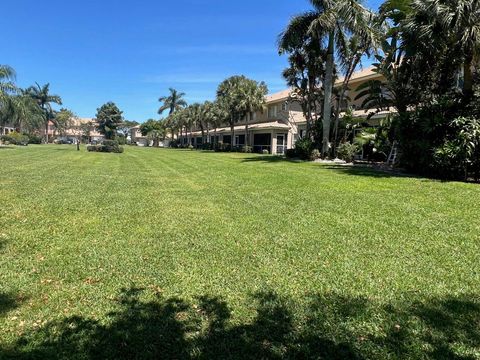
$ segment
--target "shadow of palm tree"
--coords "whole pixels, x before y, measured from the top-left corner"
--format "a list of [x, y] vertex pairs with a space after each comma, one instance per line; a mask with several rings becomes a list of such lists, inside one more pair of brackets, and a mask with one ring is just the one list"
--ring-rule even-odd
[[263, 155], [256, 155], [258, 156], [253, 156], [241, 159], [242, 162], [254, 162], [275, 163], [284, 162], [293, 163], [302, 163], [303, 161], [296, 159], [290, 159], [282, 156], [268, 155], [267, 156]]
[[349, 297], [332, 294], [313, 295], [308, 297], [306, 307], [271, 292], [262, 292], [251, 297], [257, 314], [250, 322], [236, 323], [227, 303], [218, 297], [201, 296], [192, 303], [176, 298], [141, 301], [142, 289], [124, 289], [118, 299], [118, 309], [110, 314], [101, 322], [80, 317], [72, 317], [50, 323], [40, 330], [28, 334], [19, 339], [10, 350], [0, 350], [0, 358], [33, 359], [70, 359], [75, 358], [98, 359], [259, 359], [307, 358], [322, 359], [377, 359], [392, 358], [473, 359], [480, 350], [480, 305], [478, 300], [471, 297], [431, 299], [401, 304], [379, 304], [362, 297]]
[[341, 174], [345, 174], [349, 175], [366, 177], [383, 178], [390, 178], [394, 177], [405, 178], [420, 178], [415, 175], [379, 169], [361, 165], [324, 165], [321, 169], [327, 169]]
[[[18, 298], [11, 293], [6, 293], [0, 292], [0, 318], [2, 317], [8, 312], [12, 310], [18, 306], [19, 300]], [[0, 350], [0, 354], [1, 356], [1, 352]]]

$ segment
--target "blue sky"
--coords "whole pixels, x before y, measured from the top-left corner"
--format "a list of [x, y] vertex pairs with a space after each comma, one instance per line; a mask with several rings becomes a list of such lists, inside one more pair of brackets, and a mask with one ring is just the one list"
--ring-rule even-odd
[[[282, 90], [285, 86], [280, 74], [286, 63], [285, 57], [278, 56], [275, 45], [276, 38], [291, 16], [309, 8], [308, 0], [246, 0], [240, 1], [218, 0], [187, 0], [165, 1], [159, 0], [118, 1], [108, 0], [58, 1], [17, 0], [3, 2], [2, 7], [2, 30], [7, 33], [7, 41], [2, 44], [0, 63], [11, 65], [16, 69], [18, 85], [25, 87], [37, 82], [51, 84], [51, 92], [63, 97], [64, 105], [81, 117], [93, 117], [98, 107], [108, 101], [114, 101], [124, 112], [125, 118], [142, 122], [149, 118], [157, 118], [158, 98], [167, 93], [170, 86], [187, 93], [188, 102], [213, 100], [218, 83], [228, 76], [242, 74], [267, 83], [271, 92]], [[365, 3], [372, 8], [378, 8], [379, 0], [370, 0]]]

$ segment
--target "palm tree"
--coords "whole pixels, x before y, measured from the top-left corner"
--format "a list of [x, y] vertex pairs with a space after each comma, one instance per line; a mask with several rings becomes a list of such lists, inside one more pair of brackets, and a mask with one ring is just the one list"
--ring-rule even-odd
[[291, 41], [297, 41], [303, 37], [312, 36], [322, 43], [327, 45], [324, 85], [323, 122], [322, 154], [326, 155], [329, 149], [331, 114], [332, 116], [332, 95], [334, 82], [335, 52], [340, 63], [344, 62], [345, 49], [348, 37], [355, 35], [361, 38], [372, 38], [372, 43], [376, 43], [376, 34], [370, 26], [372, 16], [372, 12], [363, 7], [359, 0], [309, 0], [314, 10], [294, 17], [280, 37], [279, 45], [280, 49], [286, 48]]
[[14, 126], [19, 129], [30, 133], [37, 130], [41, 128], [44, 120], [43, 113], [42, 109], [40, 108], [35, 100], [29, 96], [22, 94], [16, 95], [11, 97], [11, 105], [12, 109], [10, 118]]
[[257, 83], [259, 82], [246, 78], [244, 78], [241, 85], [239, 89], [240, 102], [240, 106], [243, 110], [243, 116], [245, 119], [245, 151], [249, 145], [249, 141], [248, 130], [249, 123], [253, 116], [257, 111], [263, 111], [265, 106], [265, 97], [268, 93], [267, 85], [263, 82]]
[[158, 113], [161, 114], [166, 110], [169, 109], [169, 113], [170, 115], [179, 110], [187, 106], [187, 102], [183, 98], [186, 94], [182, 92], [179, 92], [173, 88], [169, 88], [170, 94], [169, 96], [164, 96], [159, 98], [159, 102], [164, 104], [159, 108]]
[[61, 97], [57, 95], [53, 95], [49, 93], [50, 89], [49, 88], [50, 84], [48, 83], [42, 86], [35, 82], [35, 85], [30, 87], [26, 90], [26, 94], [36, 100], [37, 103], [43, 111], [45, 128], [45, 142], [48, 143], [48, 127], [49, 121], [53, 118], [52, 113], [53, 115], [52, 103], [62, 105]]
[[15, 93], [18, 90], [14, 82], [16, 75], [14, 69], [7, 65], [0, 65], [0, 124], [1, 128], [0, 135], [4, 134], [4, 128], [10, 117], [13, 109], [10, 95]]
[[0, 95], [17, 91], [17, 88], [14, 83], [15, 77], [16, 79], [16, 74], [14, 69], [7, 65], [0, 65]]
[[406, 20], [406, 26], [414, 38], [424, 44], [431, 44], [431, 46], [439, 47], [438, 42], [432, 41], [440, 36], [441, 41], [447, 42], [446, 49], [453, 53], [449, 58], [450, 62], [454, 61], [460, 57], [463, 64], [463, 93], [468, 99], [473, 93], [473, 64], [480, 60], [480, 0], [415, 0], [412, 4], [413, 12], [410, 13]]

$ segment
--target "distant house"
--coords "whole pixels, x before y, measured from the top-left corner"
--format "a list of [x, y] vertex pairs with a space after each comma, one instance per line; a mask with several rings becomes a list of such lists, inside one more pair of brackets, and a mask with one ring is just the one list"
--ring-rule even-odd
[[49, 122], [49, 137], [52, 136], [56, 137], [56, 139], [63, 141], [70, 141], [75, 144], [80, 135], [85, 141], [89, 143], [94, 142], [99, 142], [103, 140], [104, 136], [97, 131], [96, 124], [96, 119], [90, 118], [73, 118], [70, 125], [62, 134], [57, 133], [53, 125], [53, 123]]
[[[210, 129], [208, 142], [221, 142], [235, 146], [244, 146], [246, 135], [249, 139], [249, 144], [253, 147], [253, 151], [258, 152], [265, 150], [272, 154], [284, 154], [286, 150], [294, 147], [296, 141], [306, 133], [307, 122], [299, 102], [291, 98], [292, 90], [289, 89], [266, 96], [266, 111], [254, 113], [253, 117], [249, 119], [248, 134], [245, 134], [245, 120], [238, 122], [234, 128], [234, 139], [232, 139], [231, 128], [227, 124], [214, 130]], [[372, 66], [354, 74], [350, 82], [347, 96], [350, 100], [344, 104], [343, 108], [352, 107], [354, 117], [363, 118], [367, 121], [368, 109], [362, 109], [362, 99], [354, 100], [358, 92], [356, 90], [362, 83], [374, 79], [378, 79], [382, 76], [374, 72]], [[188, 144], [189, 138], [193, 146], [200, 146], [203, 140], [200, 129], [196, 129], [179, 139], [182, 144]], [[389, 111], [385, 111], [369, 117], [368, 122], [374, 125], [379, 123], [379, 119], [384, 118]], [[336, 86], [342, 85], [342, 79], [338, 79]]]
[[[153, 140], [149, 139], [147, 136], [143, 136], [140, 130], [140, 125], [133, 127], [130, 130], [130, 135], [131, 143], [142, 147], [149, 146], [153, 146]], [[166, 147], [170, 146], [170, 141], [171, 141], [167, 136], [167, 138], [159, 142], [159, 147]]]
[[11, 124], [8, 123], [1, 127], [0, 128], [0, 135], [7, 135], [11, 132], [12, 132], [16, 131], [15, 127]]

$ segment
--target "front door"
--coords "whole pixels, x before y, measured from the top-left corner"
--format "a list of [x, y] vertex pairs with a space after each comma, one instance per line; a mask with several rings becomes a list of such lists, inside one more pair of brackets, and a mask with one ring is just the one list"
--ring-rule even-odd
[[283, 155], [285, 154], [286, 146], [286, 136], [283, 134], [279, 135], [277, 135], [277, 154], [279, 155]]

